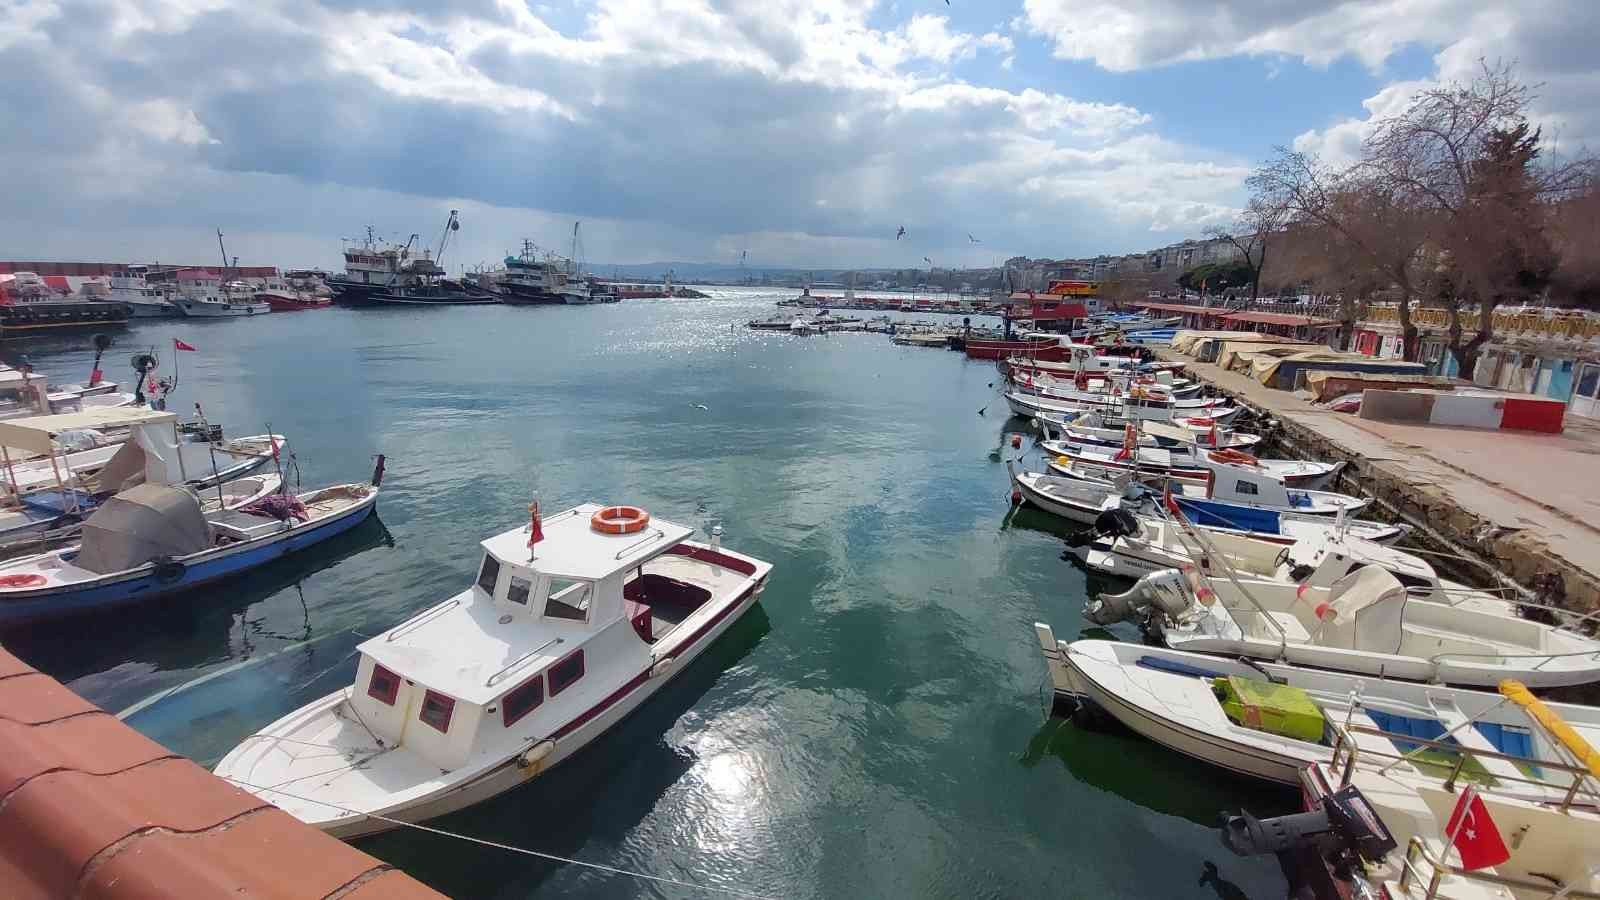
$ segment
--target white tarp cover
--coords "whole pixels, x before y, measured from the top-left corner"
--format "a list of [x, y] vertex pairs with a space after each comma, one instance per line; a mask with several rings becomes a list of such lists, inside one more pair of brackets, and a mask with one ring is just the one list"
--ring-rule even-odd
[[81, 547], [75, 564], [89, 571], [104, 574], [135, 568], [163, 556], [181, 557], [209, 548], [212, 540], [211, 529], [203, 515], [197, 497], [186, 489], [144, 483], [109, 499], [94, 512], [83, 526]]

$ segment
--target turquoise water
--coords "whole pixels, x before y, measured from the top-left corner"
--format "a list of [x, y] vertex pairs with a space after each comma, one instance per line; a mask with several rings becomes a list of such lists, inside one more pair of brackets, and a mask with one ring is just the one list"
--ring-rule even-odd
[[[703, 529], [722, 522], [727, 545], [775, 563], [763, 602], [636, 715], [543, 779], [435, 824], [475, 836], [616, 867], [785, 898], [1212, 897], [1231, 889], [1199, 880], [1207, 860], [1248, 897], [1282, 896], [1276, 862], [1232, 858], [1212, 829], [1220, 810], [1287, 811], [1296, 798], [1212, 771], [1126, 734], [1086, 731], [1047, 715], [1046, 673], [1030, 624], [1048, 620], [1063, 637], [1079, 634], [1086, 574], [1060, 558], [1059, 526], [1038, 512], [1011, 513], [1004, 467], [990, 456], [1008, 425], [992, 367], [946, 351], [893, 347], [883, 335], [787, 336], [748, 331], [741, 323], [771, 314], [777, 294], [724, 290], [716, 300], [634, 301], [600, 307], [310, 311], [234, 321], [140, 323], [121, 336], [103, 368], [126, 381], [128, 354], [154, 346], [170, 375], [172, 336], [200, 348], [183, 356], [174, 408], [198, 402], [232, 434], [286, 433], [308, 486], [367, 478], [374, 452], [389, 455], [378, 520], [310, 554], [165, 607], [4, 636], [12, 650], [111, 710], [212, 672], [207, 705], [153, 705], [139, 726], [204, 763], [278, 715], [351, 678], [354, 643], [469, 584], [481, 538], [520, 523], [535, 492], [548, 511], [590, 500], [636, 504]], [[359, 846], [457, 897], [680, 897], [694, 892], [411, 832], [379, 836]], [[28, 347], [32, 363], [58, 382], [83, 378], [90, 356], [84, 339]]]

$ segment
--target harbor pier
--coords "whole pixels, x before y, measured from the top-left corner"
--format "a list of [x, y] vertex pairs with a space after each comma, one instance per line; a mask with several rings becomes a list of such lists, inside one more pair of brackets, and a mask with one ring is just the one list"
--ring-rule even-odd
[[[1600, 430], [1583, 418], [1569, 417], [1561, 434], [1456, 427], [1372, 420], [1320, 407], [1293, 392], [1268, 388], [1250, 377], [1164, 348], [1156, 352], [1163, 359], [1184, 364], [1187, 370], [1273, 425], [1262, 433], [1295, 457], [1347, 462], [1341, 486], [1371, 498], [1445, 551], [1479, 561], [1503, 587], [1510, 587], [1525, 600], [1549, 604], [1587, 615], [1600, 607], [1600, 480], [1595, 477]], [[1462, 573], [1482, 580], [1484, 571]]]

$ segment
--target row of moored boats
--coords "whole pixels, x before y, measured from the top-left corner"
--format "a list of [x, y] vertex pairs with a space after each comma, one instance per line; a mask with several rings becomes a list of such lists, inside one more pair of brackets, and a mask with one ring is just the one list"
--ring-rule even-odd
[[1009, 461], [1014, 499], [1072, 523], [1067, 552], [1091, 571], [1132, 583], [1089, 600], [1082, 616], [1095, 627], [1136, 629], [1138, 641], [1061, 640], [1047, 623], [1034, 626], [1060, 704], [1086, 725], [1107, 720], [1218, 769], [1299, 788], [1307, 813], [1264, 822], [1242, 814], [1224, 823], [1223, 841], [1238, 853], [1278, 853], [1306, 896], [1416, 898], [1600, 897], [1600, 708], [1543, 701], [1533, 691], [1600, 683], [1600, 645], [1587, 621], [1548, 607], [1525, 617], [1529, 603], [1442, 578], [1423, 556], [1396, 547], [1408, 527], [1361, 518], [1368, 501], [1332, 491], [1342, 465], [1260, 457], [1261, 437], [1245, 432], [1240, 407], [1207, 393], [1174, 365], [1143, 363], [1064, 340], [1045, 354], [1016, 353], [1003, 360], [1006, 402], [1039, 430], [1044, 470], [1032, 473]]

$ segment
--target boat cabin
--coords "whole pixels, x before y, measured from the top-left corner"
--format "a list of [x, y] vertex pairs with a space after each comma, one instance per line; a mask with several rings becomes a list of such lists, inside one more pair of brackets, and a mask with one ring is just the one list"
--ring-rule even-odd
[[451, 771], [487, 755], [501, 758], [542, 741], [557, 739], [582, 723], [613, 694], [649, 679], [658, 663], [652, 647], [709, 600], [753, 575], [757, 567], [711, 548], [685, 543], [693, 528], [656, 519], [636, 533], [612, 534], [596, 530], [590, 519], [605, 507], [589, 503], [542, 520], [543, 539], [530, 549], [527, 526], [486, 539], [471, 588], [362, 644], [359, 668], [349, 704], [378, 739], [403, 746], [425, 765]]

